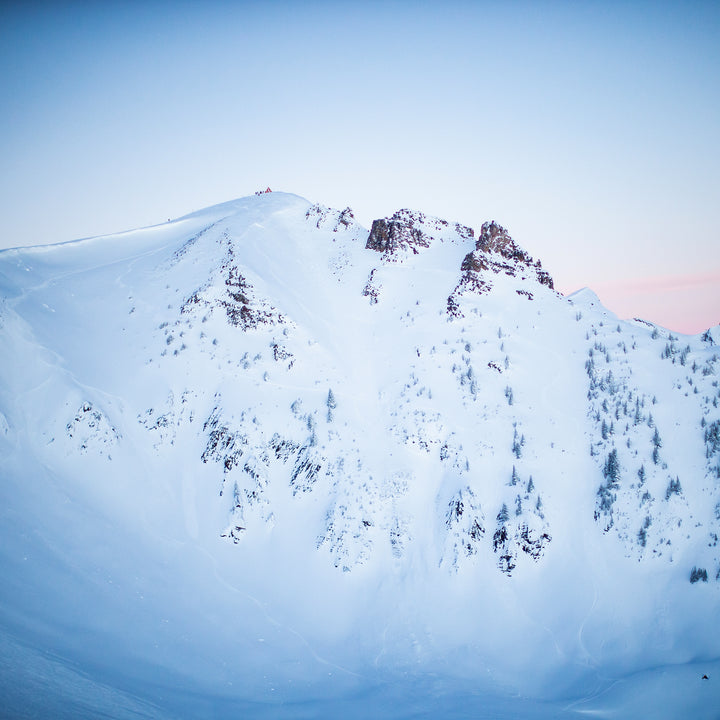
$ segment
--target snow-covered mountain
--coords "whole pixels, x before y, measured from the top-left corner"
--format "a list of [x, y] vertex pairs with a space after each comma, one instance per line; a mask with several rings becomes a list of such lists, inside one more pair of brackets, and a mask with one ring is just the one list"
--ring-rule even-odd
[[547, 272], [494, 221], [474, 230], [404, 209], [364, 230], [348, 208], [340, 212], [275, 191], [230, 202], [158, 226], [113, 236], [0, 252], [0, 536], [0, 653], [6, 670], [0, 691], [11, 718], [43, 711], [57, 717], [216, 717], [222, 710], [244, 717], [365, 717], [370, 711], [388, 717], [563, 717], [587, 711], [618, 716], [716, 717], [720, 701], [720, 387], [720, 328], [682, 338], [643, 320], [621, 321], [588, 290], [561, 297]]

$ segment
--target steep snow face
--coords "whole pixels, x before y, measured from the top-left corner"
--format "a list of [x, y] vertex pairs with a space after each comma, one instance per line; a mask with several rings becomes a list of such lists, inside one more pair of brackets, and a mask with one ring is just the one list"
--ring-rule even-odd
[[[590, 696], [611, 679], [646, 668], [716, 657], [720, 582], [720, 426], [717, 330], [682, 339], [648, 323], [618, 321], [589, 290], [564, 298], [554, 291], [550, 275], [495, 222], [474, 230], [404, 209], [364, 230], [351, 215], [278, 192], [228, 202], [161, 226], [77, 243], [1, 252], [0, 466], [3, 474], [0, 615], [3, 637], [31, 671], [44, 647], [123, 695], [112, 699], [130, 713], [158, 697], [137, 679], [148, 672], [154, 688], [186, 686], [193, 695], [267, 705], [365, 693], [386, 705], [388, 678], [410, 677], [414, 693], [427, 677], [440, 678], [429, 708], [444, 694], [521, 692], [537, 698]], [[666, 707], [688, 707], [678, 695]]]

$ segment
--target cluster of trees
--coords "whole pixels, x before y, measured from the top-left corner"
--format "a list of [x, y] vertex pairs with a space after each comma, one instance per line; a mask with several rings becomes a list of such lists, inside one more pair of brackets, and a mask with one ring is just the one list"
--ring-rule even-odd
[[658, 431], [655, 427], [655, 431], [652, 439], [653, 449], [652, 457], [653, 463], [657, 465], [659, 462], [659, 448], [662, 447], [662, 442]]
[[[617, 450], [613, 448], [606, 458], [603, 469], [603, 476], [606, 482], [600, 486], [597, 493], [598, 497], [598, 505], [595, 515], [596, 521], [599, 517], [600, 513], [611, 516], [613, 504], [617, 497], [615, 491], [619, 486], [620, 467], [617, 454]], [[611, 522], [607, 529], [612, 525], [612, 520]]]
[[667, 500], [674, 494], [681, 494], [682, 490], [681, 484], [679, 478], [677, 476], [675, 480], [670, 479], [665, 498]]
[[522, 454], [522, 448], [525, 444], [525, 439], [524, 435], [519, 436], [516, 427], [514, 427], [514, 433], [512, 447], [512, 451], [516, 458], [520, 458]]

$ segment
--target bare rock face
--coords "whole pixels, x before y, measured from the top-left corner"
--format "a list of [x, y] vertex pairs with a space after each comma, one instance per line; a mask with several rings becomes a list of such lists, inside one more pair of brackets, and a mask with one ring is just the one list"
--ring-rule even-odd
[[[200, 311], [206, 314], [211, 313], [219, 308], [224, 308], [229, 324], [246, 332], [265, 326], [282, 325], [286, 323], [285, 318], [265, 300], [257, 297], [252, 284], [246, 279], [240, 270], [233, 245], [227, 233], [223, 233], [222, 241], [225, 251], [224, 257], [205, 284], [197, 289], [186, 298], [181, 307], [181, 314], [187, 316]], [[172, 337], [170, 330], [166, 328], [166, 342], [170, 344]]]
[[374, 221], [366, 244], [366, 248], [382, 253], [388, 259], [400, 250], [410, 251], [414, 254], [418, 253], [420, 248], [429, 248], [429, 239], [427, 235], [421, 228], [417, 227], [414, 221], [420, 219], [412, 212], [405, 210], [397, 211], [390, 219], [380, 219]]
[[494, 252], [499, 253], [508, 259], [513, 258], [520, 258], [525, 259], [527, 256], [514, 242], [505, 228], [492, 221], [483, 224], [480, 234], [476, 243], [476, 249], [486, 252]]
[[[490, 256], [489, 263], [492, 270], [496, 273], [503, 271], [507, 274], [515, 276], [527, 269], [533, 273], [539, 283], [553, 289], [554, 285], [551, 276], [543, 270], [540, 260], [534, 261], [532, 257], [515, 243], [505, 228], [492, 221], [483, 224], [479, 237], [476, 243], [476, 253], [479, 251]], [[502, 262], [501, 258], [509, 262]]]
[[363, 296], [368, 297], [371, 304], [378, 304], [378, 297], [381, 289], [376, 280], [376, 268], [374, 268], [370, 274], [367, 282], [362, 292]]
[[474, 237], [474, 231], [470, 228], [456, 223], [451, 227], [447, 221], [427, 216], [422, 213], [405, 209], [395, 212], [391, 218], [380, 219], [374, 221], [366, 244], [366, 248], [383, 254], [383, 260], [393, 262], [403, 255], [408, 253], [417, 254], [424, 248], [428, 248], [433, 241], [454, 232], [458, 239], [466, 240]]
[[115, 445], [121, 437], [116, 428], [112, 426], [104, 412], [89, 401], [84, 401], [72, 420], [67, 424], [66, 429], [69, 438], [77, 443], [77, 450], [83, 454], [90, 452], [101, 454], [105, 453], [109, 447]]
[[335, 234], [340, 231], [349, 229], [356, 224], [354, 214], [351, 208], [347, 206], [342, 212], [319, 204], [315, 204], [308, 209], [305, 215], [306, 220], [310, 221], [319, 229], [329, 226]]
[[485, 521], [482, 509], [470, 487], [466, 486], [452, 497], [448, 504], [445, 516], [445, 526], [447, 530], [446, 552], [443, 558], [443, 562], [449, 562], [454, 569], [458, 570], [464, 560], [482, 552], [482, 545], [485, 534]]
[[[393, 263], [402, 264], [431, 246], [435, 247], [440, 244], [460, 245], [466, 248], [476, 237], [472, 228], [456, 223], [450, 223], [444, 220], [406, 209], [395, 212], [391, 217], [374, 220], [364, 248], [381, 254], [380, 261], [382, 265]], [[382, 285], [378, 277], [379, 265], [372, 270], [362, 293], [373, 305], [378, 302]]]
[[231, 266], [225, 279], [225, 283], [227, 290], [227, 296], [220, 302], [226, 311], [228, 320], [231, 324], [245, 330], [254, 329], [263, 324], [276, 324], [280, 316], [271, 310], [260, 308], [254, 300], [252, 287], [235, 266]]
[[[483, 224], [477, 241], [475, 250], [465, 256], [461, 265], [461, 279], [448, 300], [447, 311], [451, 316], [460, 317], [459, 298], [464, 292], [486, 293], [492, 289], [492, 275], [501, 273], [522, 279], [533, 278], [540, 284], [552, 289], [554, 288], [552, 277], [543, 268], [540, 260], [534, 261], [532, 257], [515, 243], [505, 228], [491, 220]], [[532, 292], [524, 289], [516, 291], [532, 300]]]

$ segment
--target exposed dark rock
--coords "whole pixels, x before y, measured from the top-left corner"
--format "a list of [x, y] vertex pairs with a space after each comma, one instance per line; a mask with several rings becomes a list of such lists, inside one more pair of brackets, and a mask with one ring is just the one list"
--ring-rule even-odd
[[263, 324], [274, 324], [281, 321], [281, 316], [274, 312], [256, 307], [253, 301], [252, 287], [246, 280], [235, 266], [230, 266], [225, 282], [227, 293], [227, 299], [220, 302], [226, 310], [227, 316], [231, 324], [240, 327], [244, 330], [254, 329]]
[[276, 362], [288, 361], [288, 370], [294, 365], [294, 355], [284, 346], [274, 341], [271, 345], [273, 352], [273, 357]]
[[516, 566], [515, 560], [515, 556], [512, 554], [506, 553], [501, 555], [498, 560], [498, 566], [500, 570], [504, 573], [509, 576], [511, 575]]
[[372, 227], [365, 248], [384, 254], [385, 259], [390, 259], [400, 250], [410, 251], [414, 254], [418, 254], [420, 248], [429, 248], [429, 237], [419, 228], [415, 226], [416, 216], [409, 211], [403, 210], [397, 212], [389, 219], [381, 219], [373, 221]]
[[270, 448], [274, 451], [275, 457], [285, 463], [298, 450], [299, 445], [283, 437], [277, 433], [275, 433], [270, 442]]
[[239, 543], [243, 533], [246, 531], [246, 527], [239, 525], [234, 525], [226, 530], [225, 532], [221, 533], [220, 537], [231, 539], [235, 545]]
[[[495, 273], [503, 271], [515, 277], [519, 271], [532, 270], [535, 274], [537, 281], [553, 290], [553, 281], [549, 274], [543, 270], [540, 260], [534, 261], [532, 257], [515, 243], [505, 228], [492, 221], [483, 224], [480, 234], [476, 243], [476, 250], [488, 255], [487, 262]], [[492, 255], [499, 256], [510, 262], [504, 263]]]
[[324, 226], [332, 225], [332, 231], [336, 232], [350, 228], [355, 222], [354, 214], [351, 208], [347, 206], [342, 212], [319, 204], [315, 204], [308, 209], [305, 216], [307, 220], [314, 222], [318, 230]]
[[473, 228], [459, 224], [460, 223], [455, 223], [454, 228], [457, 234], [463, 239], [468, 240], [474, 238], [475, 234]]
[[[553, 289], [553, 279], [542, 267], [540, 260], [536, 261], [513, 241], [506, 229], [494, 222], [484, 222], [474, 250], [466, 255], [461, 264], [461, 278], [447, 302], [447, 313], [453, 317], [462, 317], [459, 301], [461, 295], [467, 292], [482, 294], [492, 290], [492, 274], [504, 273], [513, 277], [520, 275], [521, 280], [534, 276], [538, 283]], [[529, 290], [521, 289], [516, 291], [532, 301], [533, 295]]]
[[450, 502], [449, 507], [448, 514], [446, 520], [446, 526], [451, 527], [454, 521], [460, 520], [464, 510], [464, 504], [460, 498], [455, 498]]
[[300, 492], [308, 492], [312, 489], [322, 468], [322, 459], [318, 458], [316, 453], [308, 447], [303, 447], [298, 453], [294, 468], [290, 480], [290, 484], [293, 488], [293, 494]]
[[368, 297], [370, 301], [370, 304], [377, 304], [379, 295], [380, 287], [376, 284], [375, 277], [376, 269], [373, 269], [371, 272], [367, 282], [362, 292], [363, 296]]
[[[436, 240], [442, 241], [443, 234], [447, 238], [449, 222], [427, 216], [421, 213], [405, 209], [397, 211], [391, 218], [378, 219], [374, 221], [365, 248], [382, 253], [384, 261], [397, 262], [405, 253], [417, 254]], [[474, 232], [472, 228], [455, 223], [452, 229], [458, 237], [454, 239], [450, 235], [450, 241], [467, 240], [474, 238]]]
[[248, 441], [246, 437], [236, 432], [231, 431], [225, 424], [221, 423], [218, 410], [216, 407], [204, 424], [203, 430], [210, 430], [206, 446], [201, 456], [202, 461], [206, 463], [210, 460], [223, 464], [224, 473], [228, 473], [239, 464]]
[[486, 252], [492, 252], [497, 253], [508, 259], [519, 259], [527, 263], [528, 256], [514, 242], [506, 229], [493, 221], [490, 221], [483, 224], [478, 238], [476, 242], [476, 249]]
[[112, 426], [103, 412], [98, 408], [94, 407], [91, 402], [85, 401], [81, 405], [72, 421], [65, 426], [69, 438], [76, 440], [79, 445], [78, 449], [83, 453], [87, 452], [91, 447], [99, 451], [103, 446], [115, 444], [121, 437], [116, 428]]
[[551, 541], [551, 537], [547, 532], [535, 533], [529, 529], [527, 524], [522, 524], [519, 533], [519, 543], [522, 550], [529, 555], [536, 561], [540, 559], [547, 544]]
[[353, 212], [350, 207], [346, 207], [340, 214], [338, 218], [337, 223], [334, 229], [336, 232], [340, 226], [349, 227], [354, 220], [354, 216]]
[[503, 525], [497, 529], [493, 536], [493, 548], [495, 552], [497, 552], [502, 549], [506, 547], [509, 541], [509, 537], [508, 532], [506, 526]]
[[465, 487], [452, 497], [448, 505], [445, 518], [445, 523], [449, 535], [452, 539], [451, 552], [453, 566], [457, 569], [462, 556], [469, 557], [479, 553], [485, 533], [483, 515], [479, 504], [476, 500], [473, 492], [469, 487]]

